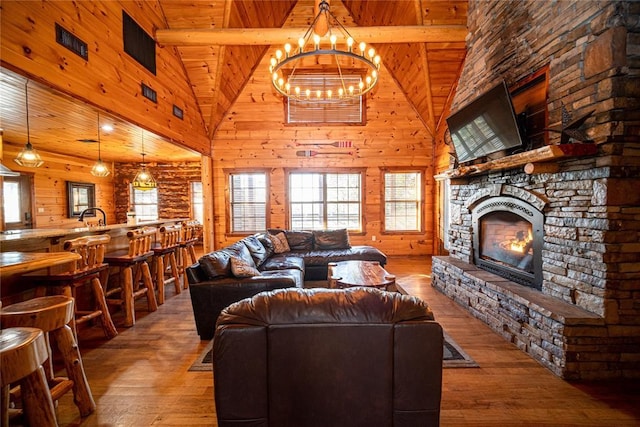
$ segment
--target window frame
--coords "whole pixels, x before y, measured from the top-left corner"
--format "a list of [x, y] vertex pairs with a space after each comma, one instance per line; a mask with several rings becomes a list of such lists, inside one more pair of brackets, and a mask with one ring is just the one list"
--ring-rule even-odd
[[[367, 123], [367, 96], [360, 96], [360, 122], [349, 122], [341, 121], [327, 122], [323, 121], [313, 122], [290, 122], [289, 118], [290, 99], [283, 96], [284, 115], [283, 120], [284, 126], [365, 126]], [[307, 69], [302, 69], [295, 72], [299, 75], [318, 75], [329, 74], [321, 70]], [[351, 76], [360, 76], [363, 80], [365, 76], [357, 69], [343, 69], [343, 74]], [[326, 105], [337, 105], [335, 104], [327, 103]]]
[[[365, 197], [366, 193], [366, 174], [367, 168], [284, 168], [285, 176], [285, 228], [292, 230], [291, 221], [291, 208], [290, 185], [291, 175], [296, 173], [319, 174], [360, 174], [360, 222], [361, 230], [348, 229], [350, 235], [366, 235]], [[325, 217], [325, 228], [327, 226]], [[326, 199], [324, 202], [326, 207]]]
[[[136, 221], [140, 224], [147, 222], [159, 221], [160, 209], [160, 205], [159, 201], [160, 195], [157, 187], [152, 189], [146, 190], [141, 190], [134, 188], [132, 184], [130, 184], [130, 204], [133, 208], [136, 214]], [[155, 211], [156, 215], [155, 219], [142, 219], [142, 215], [139, 214], [138, 210], [138, 206], [152, 206], [155, 205]], [[136, 192], [140, 192], [140, 194], [152, 194], [154, 191], [156, 195], [156, 204], [148, 203], [136, 203]]]
[[232, 175], [255, 174], [263, 174], [265, 178], [265, 230], [270, 227], [270, 169], [258, 168], [239, 168], [227, 169], [223, 169], [225, 180], [225, 232], [226, 236], [244, 236], [251, 235], [264, 230], [246, 231], [232, 231], [232, 217], [231, 194], [231, 184], [230, 179]]
[[[190, 210], [190, 219], [197, 220], [202, 224], [204, 223], [204, 187], [202, 181], [197, 180], [189, 181], [189, 188]], [[200, 189], [200, 200], [195, 200], [195, 196], [196, 192], [194, 189], [194, 184], [199, 184], [201, 188]], [[201, 206], [202, 218], [196, 218], [196, 214], [194, 208], [197, 204]]]
[[[420, 168], [392, 167], [380, 168], [381, 176], [381, 194], [380, 198], [381, 204], [381, 213], [380, 217], [381, 227], [381, 234], [386, 235], [419, 235], [425, 233], [425, 203], [426, 173], [425, 169]], [[418, 230], [388, 230], [386, 224], [387, 221], [386, 216], [386, 174], [392, 174], [395, 173], [399, 174], [416, 173], [420, 174], [420, 199], [418, 208], [419, 222], [420, 226]]]

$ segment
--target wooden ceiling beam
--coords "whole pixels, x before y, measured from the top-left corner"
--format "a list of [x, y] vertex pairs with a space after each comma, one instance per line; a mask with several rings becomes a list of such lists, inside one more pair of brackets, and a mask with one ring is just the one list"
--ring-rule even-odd
[[[307, 28], [224, 28], [220, 29], [157, 29], [155, 35], [157, 43], [167, 45], [194, 46], [225, 45], [271, 45], [289, 42], [295, 45], [299, 37], [306, 32]], [[466, 26], [460, 25], [435, 25], [431, 26], [383, 26], [361, 27], [347, 27], [348, 31], [355, 40], [371, 43], [398, 43], [463, 42], [468, 32]]]

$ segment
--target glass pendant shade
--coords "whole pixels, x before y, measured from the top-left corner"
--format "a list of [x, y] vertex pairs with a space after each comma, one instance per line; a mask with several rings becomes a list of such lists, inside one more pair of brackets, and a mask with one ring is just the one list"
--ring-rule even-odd
[[91, 170], [91, 174], [94, 176], [99, 177], [105, 177], [109, 175], [110, 171], [106, 164], [101, 160], [99, 158], [96, 163], [94, 165]]
[[21, 166], [28, 167], [39, 167], [44, 163], [37, 151], [33, 147], [30, 141], [29, 113], [28, 92], [27, 85], [28, 81], [25, 84], [25, 96], [26, 114], [27, 136], [27, 142], [24, 149], [18, 154], [14, 161]]
[[27, 142], [24, 149], [18, 154], [14, 161], [21, 166], [28, 167], [37, 167], [41, 166], [44, 162], [41, 158], [37, 151], [35, 150], [30, 142]]
[[155, 179], [152, 175], [147, 169], [144, 163], [141, 166], [141, 168], [136, 175], [132, 183], [134, 188], [142, 191], [151, 190], [157, 187], [157, 183]]
[[106, 164], [101, 160], [101, 151], [100, 128], [100, 117], [98, 112], [98, 159], [94, 165], [91, 170], [91, 175], [98, 177], [105, 177], [109, 175], [110, 171]]
[[132, 186], [136, 189], [143, 191], [151, 190], [157, 188], [157, 183], [155, 179], [151, 173], [147, 170], [145, 161], [144, 160], [145, 153], [144, 152], [144, 132], [142, 135], [142, 161], [140, 169], [135, 176], [133, 181]]

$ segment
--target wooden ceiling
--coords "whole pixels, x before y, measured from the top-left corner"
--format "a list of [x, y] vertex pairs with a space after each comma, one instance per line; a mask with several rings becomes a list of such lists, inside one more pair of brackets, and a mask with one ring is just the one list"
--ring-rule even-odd
[[[215, 131], [254, 72], [267, 72], [258, 67], [264, 55], [272, 55], [281, 44], [265, 45], [265, 37], [257, 38], [234, 45], [234, 36], [224, 33], [224, 29], [292, 29], [288, 37], [294, 41], [301, 35], [294, 30], [308, 27], [313, 17], [314, 0], [252, 0], [206, 1], [158, 0], [167, 27], [157, 29], [155, 36], [161, 48], [177, 48], [211, 139], [215, 138]], [[383, 72], [389, 72], [432, 136], [442, 121], [465, 56], [465, 42], [468, 1], [428, 0], [332, 0], [330, 10], [347, 27], [367, 27], [372, 41], [389, 40], [389, 43], [373, 43], [383, 60]], [[93, 159], [97, 156], [97, 144], [77, 141], [83, 139], [97, 139], [97, 109], [30, 81], [28, 85], [30, 116], [30, 137], [33, 144], [49, 151]], [[0, 110], [5, 142], [26, 141], [25, 78], [3, 69], [0, 78]], [[142, 129], [105, 113], [100, 114], [100, 123], [112, 122], [115, 131], [101, 134], [102, 158], [106, 161], [134, 161], [141, 151]], [[199, 154], [185, 149], [144, 130], [144, 148], [149, 162], [199, 160]], [[194, 43], [177, 32], [196, 34], [196, 30], [223, 31], [222, 39], [210, 44]], [[430, 31], [426, 36], [413, 40], [408, 34], [415, 34], [415, 26]], [[393, 37], [374, 31], [376, 27], [394, 27]], [[171, 35], [178, 35], [178, 40], [171, 41]]]

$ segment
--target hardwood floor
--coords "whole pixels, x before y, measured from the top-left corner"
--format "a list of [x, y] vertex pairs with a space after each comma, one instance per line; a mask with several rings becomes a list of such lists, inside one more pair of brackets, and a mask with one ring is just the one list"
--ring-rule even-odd
[[[640, 425], [640, 386], [631, 382], [600, 384], [569, 383], [560, 379], [492, 331], [429, 285], [430, 257], [408, 258], [390, 258], [386, 269], [396, 275], [398, 283], [411, 294], [421, 297], [431, 305], [436, 318], [455, 341], [479, 364], [479, 368], [444, 369], [441, 415], [441, 426], [636, 426]], [[188, 291], [175, 295], [172, 286], [167, 286], [167, 301], [155, 312], [146, 314], [144, 301], [140, 303], [135, 326], [131, 328], [118, 327], [119, 335], [111, 340], [105, 339], [99, 326], [81, 330], [79, 336], [85, 370], [98, 407], [95, 413], [84, 419], [80, 418], [69, 393], [59, 402], [58, 415], [60, 426], [216, 426], [211, 372], [189, 372], [189, 368], [206, 344], [196, 334]], [[117, 325], [121, 324], [123, 317], [118, 312], [113, 317]]]

